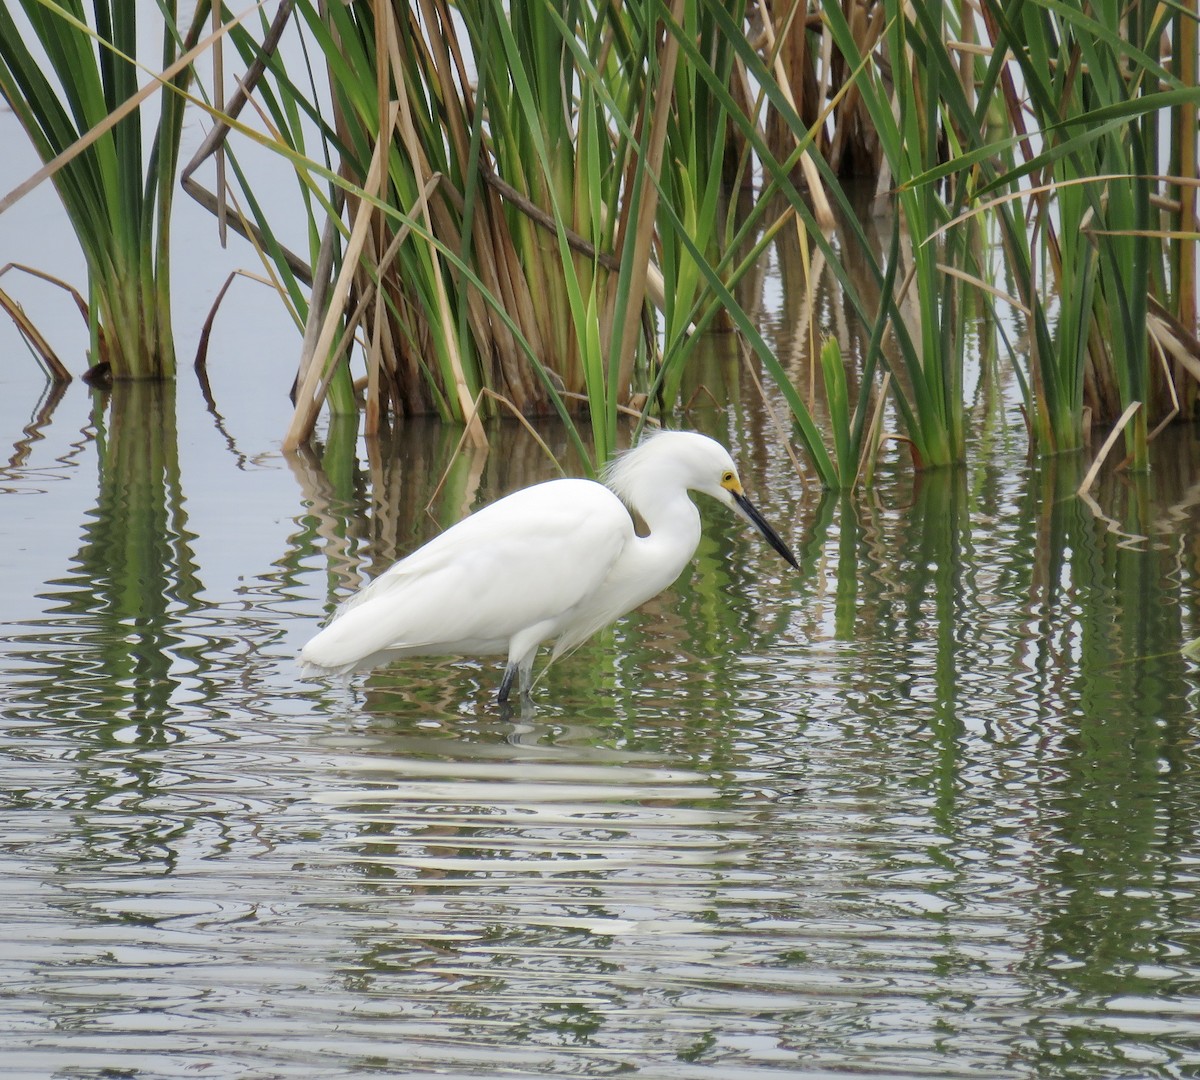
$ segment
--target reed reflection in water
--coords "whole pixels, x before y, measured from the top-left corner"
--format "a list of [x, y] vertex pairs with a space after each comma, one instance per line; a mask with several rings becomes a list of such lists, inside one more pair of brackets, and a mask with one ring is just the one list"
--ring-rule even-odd
[[[889, 479], [872, 499], [846, 500], [803, 489], [770, 452], [761, 417], [700, 413], [695, 423], [733, 446], [766, 517], [791, 527], [805, 572], [790, 576], [735, 522], [711, 512], [695, 568], [673, 589], [545, 675], [537, 716], [513, 723], [494, 714], [495, 666], [473, 662], [395, 664], [353, 691], [298, 681], [293, 655], [324, 609], [476, 502], [551, 475], [551, 466], [514, 427], [489, 458], [452, 457], [454, 438], [419, 429], [365, 457], [331, 444], [325, 458], [199, 452], [175, 431], [177, 406], [123, 387], [77, 431], [55, 421], [4, 470], [0, 538], [16, 563], [7, 578], [2, 673], [0, 888], [7, 913], [0, 952], [0, 1049], [10, 1076], [230, 1076], [492, 1075], [1178, 1077], [1198, 1072], [1196, 669], [1178, 650], [1197, 631], [1195, 448], [1181, 436], [1150, 481], [1107, 477], [1090, 506], [1075, 497], [1077, 465], [1008, 459], [966, 472]], [[31, 542], [31, 506], [73, 534], [65, 564], [44, 573], [49, 546]]]

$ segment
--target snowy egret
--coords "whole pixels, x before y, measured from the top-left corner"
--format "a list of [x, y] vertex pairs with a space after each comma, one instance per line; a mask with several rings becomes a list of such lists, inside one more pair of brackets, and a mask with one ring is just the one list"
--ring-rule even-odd
[[[350, 674], [402, 656], [507, 655], [498, 701], [506, 703], [516, 675], [527, 698], [534, 658], [542, 643], [554, 640], [552, 661], [672, 584], [692, 557], [701, 537], [700, 515], [687, 493], [690, 489], [712, 496], [751, 523], [786, 561], [798, 569], [794, 555], [746, 497], [734, 462], [725, 448], [707, 436], [686, 432], [660, 432], [615, 459], [604, 474], [604, 484], [584, 479], [557, 479], [517, 491], [473, 513], [398, 562], [342, 605], [331, 622], [302, 649], [301, 660], [308, 674]], [[631, 509], [644, 521], [649, 533], [638, 536]]]

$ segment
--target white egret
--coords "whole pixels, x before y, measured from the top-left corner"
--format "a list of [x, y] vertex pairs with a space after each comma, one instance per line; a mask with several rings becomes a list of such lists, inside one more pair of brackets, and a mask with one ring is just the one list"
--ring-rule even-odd
[[[402, 656], [507, 655], [498, 701], [506, 703], [516, 675], [523, 695], [529, 696], [532, 665], [540, 645], [553, 640], [552, 662], [674, 582], [693, 555], [701, 537], [701, 520], [688, 490], [709, 494], [751, 523], [786, 561], [798, 569], [793, 553], [747, 499], [728, 450], [704, 435], [686, 432], [660, 432], [615, 459], [606, 470], [603, 484], [583, 479], [557, 479], [517, 491], [473, 513], [398, 562], [342, 605], [331, 622], [302, 649], [301, 660], [308, 674], [350, 674]], [[644, 521], [649, 533], [638, 536], [631, 509]]]

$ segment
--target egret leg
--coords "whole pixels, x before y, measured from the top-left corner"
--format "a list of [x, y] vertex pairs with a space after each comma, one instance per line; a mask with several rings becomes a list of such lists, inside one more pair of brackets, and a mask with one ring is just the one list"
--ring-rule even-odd
[[525, 706], [532, 706], [532, 691], [533, 687], [532, 670], [534, 655], [530, 654], [518, 666], [521, 698]]
[[502, 705], [507, 703], [514, 679], [519, 675], [520, 692], [523, 699], [528, 701], [532, 690], [531, 670], [540, 644], [554, 632], [554, 620], [547, 620], [520, 631], [511, 639], [507, 664], [498, 697], [498, 702]]
[[498, 694], [498, 703], [502, 705], [507, 704], [509, 696], [514, 679], [517, 674], [518, 668], [515, 663], [510, 662], [506, 667], [500, 686]]

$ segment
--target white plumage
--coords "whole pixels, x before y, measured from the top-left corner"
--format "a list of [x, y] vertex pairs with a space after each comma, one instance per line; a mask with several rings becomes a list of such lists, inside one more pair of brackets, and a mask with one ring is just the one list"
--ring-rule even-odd
[[[347, 674], [404, 656], [505, 655], [508, 661], [498, 700], [506, 702], [515, 675], [527, 695], [535, 654], [544, 642], [553, 641], [555, 659], [673, 583], [694, 554], [701, 535], [700, 517], [687, 492], [692, 489], [713, 496], [752, 523], [791, 565], [797, 566], [793, 554], [747, 500], [728, 451], [704, 435], [662, 431], [614, 460], [601, 483], [579, 479], [554, 480], [520, 490], [470, 515], [394, 565], [342, 605], [331, 622], [304, 647], [300, 658], [309, 674]], [[628, 507], [636, 511], [648, 527], [648, 536], [637, 536]]]

